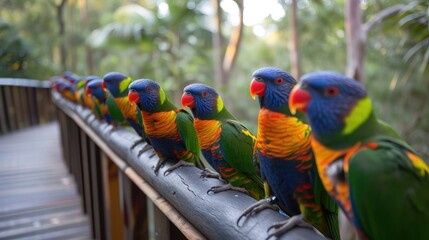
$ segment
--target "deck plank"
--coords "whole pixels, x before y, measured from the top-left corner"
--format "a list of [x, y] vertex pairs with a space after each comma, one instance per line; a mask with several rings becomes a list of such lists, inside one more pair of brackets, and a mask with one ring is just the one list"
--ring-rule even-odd
[[64, 163], [60, 144], [59, 127], [57, 122], [45, 125], [29, 128], [0, 136], [0, 193], [0, 239], [91, 239], [91, 231], [89, 219], [82, 211], [81, 200], [76, 188], [76, 184]]

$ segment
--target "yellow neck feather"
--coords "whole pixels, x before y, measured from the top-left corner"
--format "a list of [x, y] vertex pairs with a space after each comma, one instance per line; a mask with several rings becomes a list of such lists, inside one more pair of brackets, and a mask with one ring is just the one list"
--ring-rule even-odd
[[342, 134], [346, 135], [351, 133], [364, 123], [368, 118], [372, 111], [372, 104], [370, 98], [367, 96], [358, 102], [357, 104], [351, 112], [345, 119], [345, 127], [342, 132]]

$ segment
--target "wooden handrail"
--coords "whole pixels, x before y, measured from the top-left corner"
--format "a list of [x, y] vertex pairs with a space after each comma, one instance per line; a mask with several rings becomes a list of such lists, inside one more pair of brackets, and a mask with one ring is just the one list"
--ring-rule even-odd
[[3, 134], [23, 128], [53, 121], [56, 118], [53, 105], [50, 99], [50, 89], [51, 85], [50, 81], [43, 81], [26, 79], [6, 78], [0, 78], [0, 134]]
[[51, 86], [51, 82], [46, 80], [35, 80], [31, 79], [13, 78], [0, 78], [0, 85], [3, 86], [14, 86], [25, 87], [44, 88], [48, 88], [48, 90]]
[[[216, 179], [207, 179], [199, 177], [201, 170], [195, 167], [181, 167], [164, 177], [163, 172], [173, 164], [168, 162], [160, 169], [159, 174], [155, 175], [153, 169], [159, 159], [150, 146], [138, 157], [138, 153], [147, 143], [142, 143], [131, 149], [132, 144], [140, 139], [135, 133], [121, 127], [114, 128], [106, 123], [98, 121], [89, 109], [85, 109], [62, 98], [57, 92], [52, 92], [53, 103], [58, 107], [63, 138], [63, 148], [66, 153], [67, 161], [81, 186], [84, 200], [91, 202], [85, 206], [95, 206], [104, 205], [100, 209], [104, 209], [107, 219], [104, 223], [93, 214], [93, 224], [102, 224], [93, 229], [104, 229], [104, 233], [100, 232], [93, 235], [96, 239], [114, 235], [118, 231], [125, 235], [125, 239], [132, 239], [143, 234], [147, 237], [147, 232], [142, 233], [141, 229], [149, 229], [144, 225], [154, 221], [146, 215], [147, 211], [138, 207], [139, 201], [133, 201], [134, 196], [139, 193], [128, 192], [130, 182], [135, 185], [137, 190], [144, 194], [144, 199], [148, 198], [173, 225], [165, 236], [170, 238], [181, 239], [177, 236], [173, 236], [174, 228], [180, 230], [184, 237], [190, 239], [264, 239], [268, 236], [267, 231], [272, 224], [287, 218], [274, 210], [265, 210], [249, 218], [239, 227], [236, 222], [242, 211], [256, 201], [248, 195], [233, 191], [227, 191], [215, 194], [208, 194], [207, 191], [213, 186], [225, 184]], [[312, 230], [296, 227], [278, 239], [325, 239]], [[87, 159], [88, 154], [83, 154], [82, 149], [91, 146], [87, 141], [94, 143], [99, 154], [91, 154], [105, 157]], [[90, 176], [92, 171], [101, 170], [102, 180], [95, 183], [87, 180], [93, 178], [85, 173], [87, 164], [96, 164], [88, 170]], [[96, 199], [84, 189], [90, 186], [92, 192], [101, 187], [105, 192], [103, 196], [110, 196], [110, 198], [102, 197], [98, 194]], [[111, 192], [118, 192], [116, 197], [120, 199], [119, 209], [121, 220], [114, 213], [115, 197]], [[165, 234], [167, 227], [155, 226], [159, 234]], [[117, 181], [111, 179], [118, 179], [119, 186], [112, 190], [113, 182]], [[81, 154], [73, 154], [72, 149], [80, 149]], [[67, 135], [75, 132], [79, 133], [77, 137], [71, 137]], [[116, 225], [122, 225], [121, 229], [113, 230]], [[138, 221], [145, 217], [149, 221]], [[145, 222], [139, 226], [137, 222]], [[113, 165], [116, 170], [111, 171]], [[81, 139], [85, 141], [83, 145]]]

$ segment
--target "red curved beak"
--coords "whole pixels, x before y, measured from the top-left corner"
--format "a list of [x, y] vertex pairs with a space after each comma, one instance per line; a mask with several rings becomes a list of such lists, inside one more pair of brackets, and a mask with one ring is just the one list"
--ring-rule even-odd
[[186, 106], [190, 108], [194, 108], [195, 107], [195, 103], [194, 98], [190, 93], [186, 92], [184, 92], [181, 99], [182, 107], [185, 107]]
[[133, 91], [129, 91], [128, 96], [128, 98], [131, 103], [135, 103], [139, 102], [140, 98], [139, 94], [138, 93]]
[[265, 92], [265, 90], [266, 86], [264, 82], [258, 81], [255, 79], [254, 78], [251, 82], [250, 87], [250, 93], [252, 98], [255, 99], [257, 94], [259, 96], [264, 96]]
[[289, 107], [291, 114], [295, 114], [297, 110], [304, 112], [307, 112], [307, 108], [309, 103], [311, 99], [311, 96], [309, 92], [305, 90], [300, 88], [300, 85], [296, 85], [291, 92], [289, 99]]
[[87, 87], [86, 90], [86, 94], [89, 95], [92, 93], [90, 88]]
[[103, 80], [102, 85], [103, 89], [106, 90], [107, 90], [107, 87], [105, 82]]

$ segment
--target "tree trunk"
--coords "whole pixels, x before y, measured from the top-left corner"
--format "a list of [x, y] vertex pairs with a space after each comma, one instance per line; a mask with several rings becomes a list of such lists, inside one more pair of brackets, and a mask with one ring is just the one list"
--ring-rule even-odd
[[361, 20], [361, 15], [360, 0], [347, 0], [345, 6], [345, 25], [347, 45], [347, 58], [346, 75], [360, 82], [364, 82], [364, 66], [365, 44], [365, 38]]
[[244, 11], [243, 0], [235, 0], [239, 8], [239, 20], [240, 18], [239, 24], [234, 30], [232, 34], [224, 56], [223, 63], [223, 74], [222, 85], [224, 86], [228, 84], [231, 78], [231, 74], [233, 71], [240, 47], [243, 34], [244, 22]]
[[297, 79], [299, 79], [301, 75], [301, 65], [300, 61], [299, 42], [298, 20], [297, 15], [297, 0], [292, 0], [291, 3], [290, 14], [291, 31], [292, 35], [291, 40], [289, 43], [290, 54], [291, 62], [291, 74]]
[[67, 1], [68, 0], [62, 0], [59, 5], [55, 5], [57, 14], [57, 21], [59, 28], [60, 48], [60, 58], [61, 70], [64, 71], [67, 69], [66, 62], [67, 55], [66, 49], [65, 36], [65, 32], [64, 13], [64, 8]]
[[219, 89], [228, 84], [230, 80], [232, 71], [233, 71], [238, 54], [241, 43], [243, 32], [244, 25], [243, 21], [244, 17], [244, 11], [243, 0], [235, 0], [238, 6], [239, 10], [239, 17], [240, 19], [239, 24], [234, 30], [231, 36], [225, 51], [224, 37], [222, 33], [222, 11], [220, 7], [220, 0], [212, 0], [212, 4], [215, 11], [213, 19], [215, 28], [215, 32], [213, 34], [213, 47], [215, 63], [215, 87]]
[[68, 20], [69, 26], [68, 31], [72, 37], [69, 38], [68, 45], [68, 53], [69, 67], [71, 71], [76, 71], [77, 65], [77, 50], [76, 37], [73, 36], [75, 36], [77, 32], [79, 32], [81, 26], [78, 22], [79, 19], [78, 14], [79, 14], [77, 10], [78, 10], [75, 3], [78, 0], [70, 0], [69, 5], [67, 17], [68, 17], [67, 22]]
[[[87, 0], [83, 0], [82, 3], [81, 7], [82, 11], [82, 25], [84, 26], [85, 30], [85, 32], [89, 33], [91, 30], [89, 24], [89, 20], [88, 15], [89, 13], [88, 2]], [[94, 74], [94, 66], [93, 61], [92, 50], [90, 46], [86, 43], [85, 44], [85, 48], [86, 62], [87, 70], [89, 75]]]
[[382, 10], [376, 14], [364, 24], [362, 24], [360, 4], [360, 0], [347, 0], [345, 6], [345, 25], [347, 44], [347, 61], [346, 72], [347, 76], [352, 78], [360, 82], [364, 82], [364, 65], [365, 49], [368, 32], [377, 24], [389, 17], [399, 13], [404, 10], [406, 6], [401, 4], [395, 5]]
[[220, 6], [220, 0], [212, 0], [212, 6], [214, 10], [213, 23], [214, 23], [213, 44], [214, 59], [215, 67], [215, 82], [214, 84], [216, 88], [221, 88], [224, 77], [222, 62], [223, 54], [222, 56], [223, 48], [222, 25], [222, 19], [221, 14], [222, 14]]

